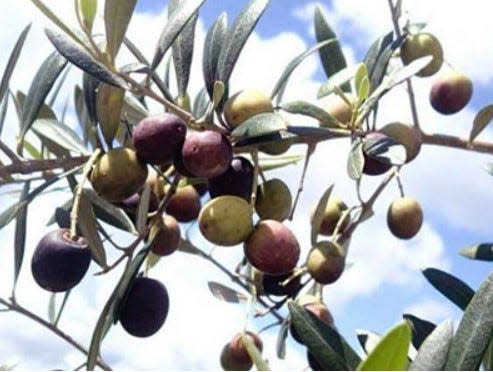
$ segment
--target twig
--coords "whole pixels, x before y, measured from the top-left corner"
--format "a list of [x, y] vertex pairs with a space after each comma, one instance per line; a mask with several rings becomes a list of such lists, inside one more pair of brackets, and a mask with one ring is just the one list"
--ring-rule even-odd
[[429, 145], [434, 145], [447, 147], [454, 148], [481, 153], [493, 154], [493, 143], [489, 142], [479, 141], [475, 141], [470, 143], [468, 139], [447, 135], [439, 134], [430, 134], [422, 133], [422, 143]]
[[[413, 88], [411, 78], [407, 78], [406, 81], [407, 87], [410, 106], [414, 125], [416, 128], [420, 129], [419, 118], [418, 119], [417, 107]], [[392, 0], [388, 0], [389, 7], [391, 14], [392, 21], [396, 35], [399, 39], [402, 34], [399, 25], [398, 20]]]
[[9, 158], [13, 163], [16, 163], [21, 161], [20, 157], [13, 151], [2, 141], [0, 139], [0, 150], [2, 150]]
[[29, 174], [37, 172], [56, 169], [60, 168], [65, 169], [69, 169], [83, 164], [90, 158], [87, 156], [77, 156], [79, 157], [65, 158], [34, 160], [25, 160], [13, 163], [9, 165], [0, 167], [0, 178], [4, 178], [13, 174]]
[[[88, 351], [81, 345], [70, 336], [45, 320], [36, 315], [20, 305], [15, 301], [9, 302], [0, 297], [0, 303], [4, 305], [9, 309], [19, 313], [29, 318], [34, 321], [43, 326], [63, 339], [74, 347], [82, 353], [86, 355], [88, 354]], [[96, 362], [98, 366], [107, 371], [111, 370], [111, 367], [104, 362], [101, 358], [98, 358], [97, 362]]]

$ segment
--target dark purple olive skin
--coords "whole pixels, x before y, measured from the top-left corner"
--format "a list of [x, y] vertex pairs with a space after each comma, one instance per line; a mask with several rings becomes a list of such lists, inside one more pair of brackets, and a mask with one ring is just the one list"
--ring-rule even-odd
[[91, 261], [91, 252], [85, 238], [79, 237], [75, 241], [70, 239], [70, 231], [67, 229], [57, 229], [45, 235], [38, 244], [34, 252], [31, 263], [31, 268], [33, 276], [37, 284], [43, 288], [52, 292], [64, 292], [74, 287], [80, 282], [87, 272]]
[[253, 184], [253, 178], [254, 168], [248, 159], [239, 156], [233, 158], [230, 165], [226, 171], [218, 176], [209, 179], [208, 182], [209, 191], [211, 198], [212, 198], [224, 195], [231, 195], [240, 197], [250, 202]]
[[194, 184], [192, 185], [201, 197], [205, 195], [208, 191], [208, 184], [206, 183], [201, 183], [197, 184]]
[[134, 280], [124, 302], [121, 307], [119, 319], [124, 329], [130, 334], [136, 337], [147, 337], [156, 333], [162, 326], [166, 320], [169, 308], [169, 298], [168, 293], [164, 285], [155, 279], [140, 277]]
[[285, 286], [283, 286], [280, 284], [293, 275], [293, 272], [279, 276], [275, 276], [266, 274], [263, 275], [263, 289], [266, 294], [277, 296], [288, 296], [293, 297], [302, 289], [301, 282], [301, 275], [298, 275]]
[[227, 170], [231, 162], [233, 156], [233, 152], [231, 144], [227, 138], [219, 133], [214, 131], [206, 130], [207, 131], [189, 133], [184, 140], [182, 151], [182, 156], [183, 164], [188, 171], [197, 177], [202, 177], [208, 179], [219, 175]]
[[445, 115], [450, 115], [459, 112], [467, 105], [471, 98], [473, 93], [472, 84], [470, 80], [462, 74], [455, 73], [451, 73], [434, 82], [430, 91], [430, 102], [432, 106], [436, 111]]
[[185, 138], [186, 132], [186, 125], [183, 119], [171, 113], [164, 113], [157, 116], [148, 117], [140, 121], [135, 127], [132, 134], [133, 142], [138, 158], [147, 163], [157, 165], [173, 161], [176, 152]]

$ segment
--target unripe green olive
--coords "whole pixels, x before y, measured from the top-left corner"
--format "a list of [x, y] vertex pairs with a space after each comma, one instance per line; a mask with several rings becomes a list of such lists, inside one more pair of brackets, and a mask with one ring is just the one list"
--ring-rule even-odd
[[423, 212], [419, 203], [414, 199], [407, 197], [401, 197], [392, 202], [388, 209], [387, 216], [387, 224], [392, 234], [398, 238], [403, 239], [409, 239], [415, 236], [419, 231], [423, 222]]
[[424, 56], [431, 55], [433, 58], [428, 65], [421, 69], [416, 75], [420, 77], [427, 77], [436, 73], [441, 67], [443, 63], [443, 49], [438, 39], [433, 35], [429, 33], [420, 33], [408, 36], [400, 49], [401, 58], [404, 65], [408, 65], [413, 61]]

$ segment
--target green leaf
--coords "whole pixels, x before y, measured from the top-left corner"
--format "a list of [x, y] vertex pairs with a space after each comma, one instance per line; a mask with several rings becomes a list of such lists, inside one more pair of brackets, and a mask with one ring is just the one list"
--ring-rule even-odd
[[445, 321], [437, 326], [431, 334], [425, 339], [411, 365], [410, 370], [417, 371], [417, 370], [424, 371], [436, 371], [443, 370], [448, 354], [453, 335], [453, 325], [451, 321]]
[[[329, 78], [334, 74], [346, 67], [347, 65], [346, 61], [339, 42], [337, 40], [335, 43], [325, 46], [319, 50], [320, 59], [327, 78]], [[314, 16], [315, 34], [317, 42], [320, 42], [332, 39], [336, 39], [336, 35], [327, 22], [319, 6], [316, 6]], [[347, 86], [345, 90], [350, 88]]]
[[[356, 72], [354, 80], [355, 85], [358, 96], [362, 95], [361, 94], [361, 90], [363, 89], [364, 91], [365, 80], [368, 80], [368, 71], [367, 67], [364, 63], [360, 63], [359, 66], [358, 70]], [[369, 84], [369, 82], [368, 82], [365, 84]]]
[[[40, 108], [37, 117], [37, 119], [48, 119], [57, 120], [57, 116], [56, 115], [51, 107], [44, 103], [43, 103]], [[17, 91], [16, 96], [17, 101], [19, 104], [21, 108], [25, 105], [27, 97], [23, 92], [19, 91]]]
[[187, 24], [189, 19], [193, 17], [205, 0], [185, 0], [187, 1], [182, 1], [178, 9], [176, 10], [168, 21], [160, 36], [155, 54], [150, 68], [154, 71], [161, 62], [165, 54], [172, 45], [180, 33]]
[[227, 28], [227, 15], [224, 11], [216, 20], [212, 26], [208, 31], [204, 43], [204, 47], [202, 63], [202, 69], [206, 90], [212, 99], [214, 84], [216, 80], [217, 71], [217, 67], [221, 50], [224, 47]]
[[31, 23], [24, 28], [17, 41], [11, 53], [0, 82], [0, 103], [4, 98], [8, 90], [10, 79], [12, 75], [18, 60], [26, 39], [31, 26]]
[[[172, 45], [173, 64], [174, 64], [176, 74], [178, 91], [179, 96], [185, 96], [189, 81], [194, 48], [195, 29], [198, 16], [198, 11], [196, 11], [190, 18]], [[170, 17], [178, 7], [182, 0], [170, 0], [168, 4], [168, 13]]]
[[209, 289], [214, 296], [219, 299], [226, 302], [233, 303], [239, 303], [243, 301], [247, 300], [247, 297], [239, 292], [224, 285], [213, 281], [209, 281], [208, 284]]
[[365, 138], [363, 141], [363, 151], [370, 157], [382, 163], [386, 164], [397, 165], [401, 165], [405, 163], [406, 157], [406, 150], [404, 146], [399, 142], [393, 138], [389, 137], [382, 138]]
[[145, 270], [146, 272], [150, 270], [152, 268], [157, 265], [157, 264], [161, 259], [163, 257], [155, 254], [151, 251], [148, 255], [146, 259], [146, 266]]
[[49, 119], [37, 119], [32, 126], [32, 130], [41, 138], [45, 138], [56, 143], [65, 149], [83, 155], [88, 155], [91, 153], [87, 150], [82, 141], [72, 129], [66, 125], [55, 120]]
[[243, 9], [234, 22], [227, 34], [225, 45], [222, 47], [218, 62], [216, 80], [222, 81], [227, 85], [238, 58], [245, 44], [260, 18], [271, 0], [250, 0], [247, 6]]
[[364, 359], [357, 369], [365, 371], [394, 370], [393, 371], [407, 370], [408, 361], [407, 357], [411, 339], [411, 330], [407, 322], [404, 322], [399, 324], [386, 333], [365, 360]]
[[474, 295], [474, 290], [461, 280], [450, 274], [435, 268], [428, 268], [423, 271], [423, 274], [428, 281], [440, 292], [446, 297], [460, 308], [460, 309], [465, 310]]
[[102, 241], [97, 230], [96, 221], [96, 217], [86, 193], [83, 189], [80, 197], [77, 221], [79, 227], [80, 227], [82, 234], [86, 239], [91, 250], [93, 258], [97, 264], [104, 268], [107, 266], [106, 259], [106, 255]]
[[105, 0], [104, 16], [106, 35], [106, 51], [112, 62], [118, 53], [122, 43], [135, 7], [137, 0]]
[[473, 142], [476, 138], [490, 123], [493, 119], [493, 103], [482, 108], [476, 115], [473, 122], [473, 127], [471, 130], [469, 138], [469, 142]]
[[377, 345], [381, 340], [382, 339], [381, 335], [375, 333], [371, 331], [363, 330], [358, 330], [357, 333], [357, 337], [360, 344], [364, 350], [366, 354], [370, 354]]
[[308, 311], [292, 301], [289, 301], [288, 306], [291, 318], [291, 322], [303, 342], [321, 366], [326, 370], [352, 370], [356, 368], [361, 360], [360, 358], [343, 337], [333, 328], [321, 321]]
[[412, 343], [415, 348], [419, 349], [424, 341], [433, 331], [437, 326], [433, 323], [423, 319], [421, 319], [411, 314], [403, 314], [403, 318], [408, 321], [412, 331]]
[[491, 339], [489, 344], [487, 348], [485, 353], [484, 353], [482, 362], [483, 364], [483, 369], [489, 371], [493, 369], [493, 339]]
[[54, 52], [45, 60], [38, 70], [33, 80], [22, 109], [21, 132], [21, 137], [22, 139], [35, 121], [46, 98], [56, 80], [67, 64], [66, 59], [61, 56], [58, 52]]
[[320, 126], [324, 127], [333, 128], [340, 128], [338, 121], [333, 117], [325, 110], [315, 105], [305, 101], [300, 100], [281, 104], [280, 108], [285, 111], [294, 114], [298, 114], [308, 116], [313, 118], [319, 121]]
[[55, 31], [46, 28], [45, 32], [48, 38], [58, 51], [61, 54], [69, 61], [77, 67], [98, 79], [111, 85], [124, 88], [126, 84], [123, 79], [111, 71], [105, 66], [94, 60], [92, 56], [82, 47], [74, 42], [66, 36]]
[[79, 11], [82, 17], [82, 22], [84, 26], [89, 33], [92, 29], [94, 20], [97, 12], [97, 0], [78, 0], [78, 5]]
[[8, 109], [9, 97], [10, 96], [6, 95], [0, 105], [0, 135], [2, 133], [5, 121], [6, 116]]
[[282, 100], [283, 93], [287, 85], [289, 79], [294, 70], [300, 65], [302, 61], [306, 59], [309, 55], [323, 47], [331, 44], [336, 42], [334, 38], [331, 40], [326, 40], [317, 44], [299, 55], [292, 60], [286, 67], [281, 76], [277, 82], [271, 93], [271, 97], [272, 99], [277, 96], [277, 104]]
[[231, 136], [239, 140], [246, 138], [257, 137], [267, 134], [287, 129], [287, 125], [282, 117], [274, 113], [261, 113], [250, 118], [246, 120], [236, 128], [235, 128], [231, 134]]
[[119, 281], [105, 305], [99, 317], [93, 332], [87, 358], [87, 370], [94, 370], [99, 353], [101, 344], [111, 325], [118, 321], [119, 312], [119, 308], [124, 297], [132, 282], [138, 273], [138, 271], [145, 260], [150, 251], [150, 246], [154, 243], [155, 234], [144, 246], [130, 263], [126, 267], [121, 276]]
[[288, 334], [290, 323], [288, 319], [286, 318], [283, 322], [279, 330], [277, 339], [276, 344], [276, 352], [277, 358], [284, 360], [286, 356], [286, 342]]
[[270, 369], [267, 363], [262, 357], [260, 352], [255, 345], [251, 340], [249, 340], [251, 339], [243, 334], [241, 336], [241, 340], [247, 351], [250, 358], [253, 362], [255, 366], [258, 371], [270, 371]]
[[144, 234], [146, 226], [147, 219], [147, 215], [149, 210], [149, 206], [151, 193], [151, 188], [149, 183], [145, 183], [144, 187], [140, 196], [139, 204], [137, 210], [137, 221], [136, 225], [138, 230], [140, 234]]
[[128, 216], [122, 209], [117, 207], [103, 198], [98, 195], [94, 190], [90, 189], [84, 189], [85, 194], [90, 201], [92, 205], [97, 218], [115, 227], [129, 232], [135, 235], [138, 235], [138, 232], [135, 227], [133, 223]]
[[206, 88], [202, 88], [197, 95], [194, 100], [193, 105], [192, 112], [195, 117], [201, 117], [206, 113], [210, 103], [211, 102]]
[[[16, 219], [14, 245], [15, 249], [14, 260], [14, 279], [13, 292], [15, 292], [17, 282], [23, 262], [24, 256], [26, 237], [27, 209], [28, 205], [26, 203], [22, 208], [17, 215]], [[19, 202], [20, 203], [26, 198], [29, 192], [30, 188], [30, 182], [28, 181], [24, 183], [23, 188]]]
[[334, 185], [332, 183], [327, 189], [319, 200], [314, 212], [311, 227], [311, 245], [313, 246], [317, 243], [317, 239], [320, 229], [325, 212], [327, 204], [333, 189]]
[[364, 162], [363, 145], [363, 141], [358, 137], [353, 140], [351, 145], [351, 149], [349, 153], [347, 165], [347, 172], [350, 178], [354, 180], [359, 180], [363, 174]]
[[103, 83], [99, 86], [96, 101], [96, 111], [97, 115], [105, 141], [110, 147], [117, 132], [120, 125], [120, 119], [123, 107], [125, 92], [123, 89], [106, 84]]
[[459, 254], [467, 258], [478, 260], [487, 261], [493, 261], [493, 243], [483, 243], [480, 244], [463, 248], [459, 251]]
[[321, 98], [333, 93], [336, 87], [341, 87], [352, 79], [361, 68], [362, 63], [351, 66], [349, 66], [341, 70], [334, 74], [323, 84], [322, 84], [317, 93], [317, 98]]
[[178, 251], [185, 253], [196, 255], [201, 255], [203, 254], [201, 250], [200, 250], [192, 244], [189, 240], [181, 239], [180, 240]]
[[267, 158], [263, 157], [259, 158], [259, 167], [263, 172], [268, 171], [284, 167], [288, 165], [293, 165], [304, 159], [304, 155], [284, 155], [282, 156], [278, 156]]
[[445, 368], [447, 370], [477, 370], [479, 367], [484, 354], [490, 341], [493, 329], [493, 274], [490, 274], [474, 295], [466, 309], [457, 329], [456, 333], [452, 341]]

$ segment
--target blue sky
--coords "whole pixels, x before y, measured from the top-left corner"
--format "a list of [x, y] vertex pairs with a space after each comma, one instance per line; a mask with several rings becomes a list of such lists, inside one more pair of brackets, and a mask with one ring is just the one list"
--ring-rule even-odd
[[[437, 322], [450, 317], [457, 321], [459, 311], [424, 281], [419, 269], [429, 265], [444, 268], [476, 288], [491, 270], [489, 263], [474, 262], [458, 256], [458, 249], [471, 244], [490, 241], [493, 198], [491, 187], [493, 180], [482, 168], [491, 157], [458, 151], [425, 147], [418, 158], [403, 169], [402, 176], [406, 192], [420, 201], [424, 209], [426, 222], [418, 237], [404, 243], [391, 236], [385, 225], [386, 206], [397, 194], [397, 186], [392, 184], [376, 205], [374, 218], [357, 229], [351, 245], [349, 259], [355, 265], [335, 284], [326, 288], [325, 297], [341, 333], [356, 346], [355, 329], [367, 329], [381, 333], [400, 320], [401, 313], [409, 311]], [[241, 325], [244, 309], [216, 301], [207, 290], [207, 280], [213, 280], [228, 284], [227, 278], [217, 271], [189, 256], [177, 255], [168, 258], [150, 273], [167, 284], [172, 302], [169, 318], [159, 334], [147, 340], [133, 339], [115, 326], [103, 345], [103, 356], [116, 367], [140, 369], [217, 369], [220, 348]], [[473, 79], [475, 91], [470, 105], [462, 112], [449, 117], [440, 116], [430, 108], [427, 97], [432, 78], [415, 80], [420, 119], [425, 131], [467, 136], [475, 113], [491, 101], [493, 48], [491, 40], [487, 39], [488, 13], [483, 1], [473, 0], [467, 10], [455, 2], [409, 0], [403, 2], [412, 20], [429, 22], [429, 30], [441, 38], [448, 61]], [[313, 1], [273, 0], [240, 58], [232, 82], [234, 89], [255, 86], [268, 92], [290, 59], [315, 43], [312, 30]], [[81, 360], [80, 356], [18, 315], [0, 314], [0, 334], [13, 341], [0, 344], [0, 355], [8, 355], [7, 363], [19, 363], [20, 367], [45, 369], [76, 366]], [[329, 22], [339, 37], [350, 64], [360, 61], [372, 41], [391, 28], [386, 0], [373, 0], [371, 9], [357, 0], [320, 1]], [[309, 210], [329, 183], [335, 182], [335, 192], [350, 203], [355, 201], [354, 187], [344, 172], [347, 143], [339, 142], [321, 144], [312, 161], [296, 218], [290, 225], [306, 252]], [[94, 322], [118, 273], [108, 275], [107, 281], [85, 279], [70, 301], [70, 311], [62, 324], [87, 345]], [[129, 32], [145, 53], [151, 54], [164, 24], [165, 1], [139, 0]], [[0, 23], [13, 32], [0, 34], [0, 46], [9, 51], [24, 24], [33, 20], [33, 30], [39, 30], [47, 23], [27, 1], [20, 5], [14, 0], [6, 0], [0, 6]], [[315, 102], [316, 90], [324, 78], [317, 54], [301, 65], [286, 93], [286, 100], [301, 98]], [[31, 58], [24, 54], [19, 63], [21, 73], [14, 74], [12, 87], [26, 91], [37, 67], [31, 60], [42, 60], [51, 49], [42, 34], [33, 32], [27, 40]], [[206, 31], [221, 11], [227, 11], [230, 23], [247, 2], [234, 0], [222, 1], [208, 0], [201, 10], [197, 34], [199, 50]], [[33, 285], [26, 262], [19, 284], [19, 298], [44, 316], [49, 295]], [[395, 120], [410, 120], [405, 91], [400, 88], [381, 103], [380, 124]], [[276, 333], [265, 334], [266, 354], [274, 367], [300, 370], [306, 366], [304, 351], [291, 342], [286, 363], [276, 360], [273, 350]], [[33, 227], [44, 226], [52, 206], [66, 200], [68, 194], [55, 193], [46, 196], [31, 208], [29, 217]], [[296, 165], [272, 174], [285, 179], [294, 193], [302, 165]], [[241, 249], [217, 250], [217, 258], [232, 268], [241, 253]], [[0, 269], [11, 277], [12, 248], [0, 250]], [[195, 94], [201, 86], [200, 55], [195, 55], [191, 91]], [[49, 230], [29, 231], [26, 258], [42, 234]], [[12, 142], [17, 132], [14, 113], [9, 110], [12, 120], [2, 135]], [[49, 0], [50, 5], [57, 4], [57, 11], [64, 15], [72, 15], [71, 5]], [[11, 242], [14, 228], [10, 226], [0, 232], [1, 240]], [[39, 350], [39, 338], [46, 339], [46, 353], [31, 355], [31, 350]], [[364, 182], [365, 196], [379, 183], [375, 178]], [[454, 23], [459, 17], [470, 32], [461, 35]], [[81, 82], [75, 70], [67, 82], [67, 95], [71, 92], [70, 84]], [[1, 297], [9, 293], [11, 283], [0, 283]], [[2, 205], [10, 205], [12, 198], [1, 196]], [[449, 17], [440, 17], [440, 10], [447, 6]], [[251, 324], [251, 328], [259, 330], [264, 322]], [[291, 118], [294, 124], [304, 124], [300, 118]], [[489, 131], [480, 138], [492, 140]], [[0, 70], [4, 65], [7, 57], [1, 57]], [[302, 153], [304, 148], [294, 148], [293, 153]]]

